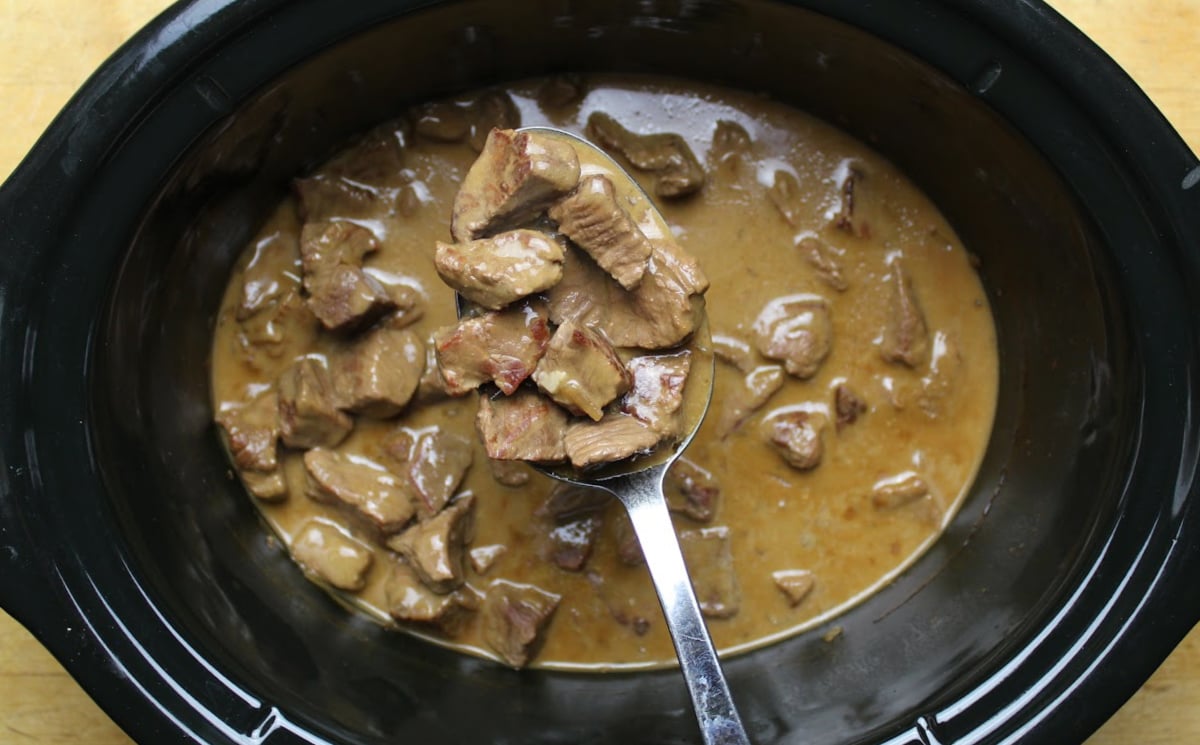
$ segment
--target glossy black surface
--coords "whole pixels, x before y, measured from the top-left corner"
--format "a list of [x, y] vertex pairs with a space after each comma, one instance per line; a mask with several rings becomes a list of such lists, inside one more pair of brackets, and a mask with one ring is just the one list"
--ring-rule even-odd
[[686, 742], [697, 737], [682, 684], [674, 673], [598, 676], [515, 672], [437, 649], [348, 614], [303, 578], [267, 536], [227, 469], [209, 423], [207, 357], [213, 317], [232, 258], [291, 176], [318, 161], [348, 135], [427, 96], [533, 74], [571, 69], [654, 71], [766, 91], [849, 130], [898, 163], [934, 198], [981, 260], [1000, 329], [1004, 370], [997, 426], [975, 493], [942, 541], [897, 583], [838, 621], [844, 634], [828, 644], [819, 630], [728, 662], [730, 684], [755, 742], [988, 742], [1019, 736], [1042, 743], [1079, 742], [1130, 694], [1200, 617], [1197, 398], [1200, 187], [1197, 161], [1136, 88], [1103, 55], [1045, 7], [1021, 2], [855, 4], [734, 2], [445, 3], [249, 0], [179, 5], [129, 43], [81, 91], [0, 193], [0, 602], [42, 640], [119, 723], [142, 742]]

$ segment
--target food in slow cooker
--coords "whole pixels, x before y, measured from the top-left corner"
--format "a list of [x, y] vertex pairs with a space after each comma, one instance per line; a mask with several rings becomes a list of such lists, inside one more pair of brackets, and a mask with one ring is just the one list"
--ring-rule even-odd
[[[889, 163], [849, 136], [792, 108], [756, 96], [676, 79], [598, 75], [522, 82], [411, 107], [399, 119], [377, 126], [295, 183], [236, 262], [212, 340], [214, 413], [236, 471], [261, 513], [309, 576], [378, 620], [463, 652], [523, 665], [587, 670], [670, 665], [675, 658], [627, 516], [604, 495], [555, 483], [519, 460], [598, 462], [613, 457], [612, 438], [595, 436], [616, 406], [648, 418], [678, 392], [669, 382], [687, 372], [688, 360], [673, 348], [693, 330], [703, 292], [717, 361], [713, 406], [695, 440], [668, 475], [668, 497], [690, 571], [718, 650], [736, 653], [823, 623], [887, 582], [937, 537], [970, 486], [990, 435], [998, 376], [995, 332], [986, 296], [967, 252], [938, 210]], [[611, 208], [614, 199], [603, 182], [560, 163], [507, 194], [454, 203], [494, 131], [541, 123], [581, 133], [607, 148], [656, 197], [672, 235], [643, 242]], [[558, 227], [549, 241], [518, 223], [544, 213]], [[448, 278], [482, 309], [460, 321]], [[628, 346], [653, 351], [630, 362], [619, 351]]]

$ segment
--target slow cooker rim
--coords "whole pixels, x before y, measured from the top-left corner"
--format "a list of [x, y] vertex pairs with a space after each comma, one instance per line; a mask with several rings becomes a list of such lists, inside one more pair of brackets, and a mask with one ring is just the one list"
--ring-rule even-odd
[[[6, 257], [53, 235], [55, 222], [51, 210], [32, 218], [18, 196], [30, 192], [54, 192], [52, 160], [65, 142], [76, 136], [86, 108], [102, 97], [117, 100], [111, 121], [90, 131], [80, 161], [86, 164], [89, 149], [101, 163], [104, 150], [123, 136], [142, 113], [150, 91], [162, 90], [187, 68], [169, 64], [202, 57], [221, 37], [284, 4], [283, 0], [247, 0], [212, 4], [197, 1], [173, 6], [118, 51], [75, 96], [0, 192], [0, 216], [19, 229], [4, 240]], [[9, 561], [0, 577], [0, 594], [6, 607], [38, 636], [127, 731], [158, 741], [169, 733], [186, 738], [173, 714], [151, 700], [122, 655], [130, 653], [105, 646], [110, 633], [134, 634], [115, 617], [97, 622], [90, 605], [103, 596], [89, 597], [90, 574], [75, 575], [79, 567], [59, 565], [60, 555], [35, 549], [37, 530], [9, 497], [24, 485], [19, 476], [4, 484], [5, 499], [0, 500], [0, 527], [5, 543], [15, 546], [0, 559]], [[1127, 82], [1128, 87], [1117, 91], [1127, 121], [1112, 124], [1112, 129], [1135, 128], [1157, 132], [1159, 137], [1139, 140], [1128, 156], [1135, 163], [1193, 162], [1195, 158], [1148, 100], [1100, 50], [1056, 14], [1036, 4], [1013, 2], [1006, 9], [980, 0], [962, 7], [959, 11], [988, 20], [988, 26], [1019, 48], [1027, 37], [1023, 32], [1041, 23], [1043, 45], [1025, 49], [1035, 55], [1057, 57], [1045, 48], [1062, 49], [1061, 58], [1044, 60], [1066, 80], [1080, 84], [1080, 57]], [[1162, 559], [1157, 580], [1138, 614], [1160, 617], [1161, 629], [1139, 641], [1119, 635], [1107, 641], [1111, 645], [1146, 645], [1138, 661], [1146, 672], [1161, 661], [1200, 616], [1200, 601], [1181, 611], [1168, 589], [1197, 566], [1198, 550], [1194, 500], [1183, 499], [1173, 525], [1175, 545]], [[18, 336], [28, 309], [7, 303], [0, 312], [0, 350], [19, 353], [2, 355], [5, 379], [17, 381], [27, 372], [20, 367], [27, 340]], [[1112, 705], [1097, 707], [1105, 717], [1131, 693], [1127, 667], [1121, 677], [1096, 675], [1081, 680], [1079, 688]], [[1189, 172], [1168, 175], [1163, 168], [1146, 168], [1143, 174], [1148, 190], [1161, 196], [1163, 213], [1183, 215], [1188, 206], [1168, 181], [1186, 179]], [[14, 261], [0, 278], [0, 287], [17, 299], [30, 290], [20, 282], [22, 264]], [[23, 444], [16, 432], [5, 432], [3, 458], [12, 464], [21, 462]], [[51, 584], [54, 595], [32, 596], [21, 590], [34, 580]], [[1095, 727], [1100, 717], [1091, 720], [1060, 731], [1081, 732]], [[15, 404], [7, 397], [0, 404], [0, 414], [14, 414]], [[149, 47], [167, 64], [145, 65]], [[828, 7], [824, 12], [839, 18], [838, 8]], [[129, 578], [136, 584], [136, 570], [128, 566]], [[1197, 227], [1190, 223], [1190, 238], [1196, 238]], [[1086, 109], [1096, 104], [1083, 94]], [[73, 617], [63, 624], [64, 612]]]

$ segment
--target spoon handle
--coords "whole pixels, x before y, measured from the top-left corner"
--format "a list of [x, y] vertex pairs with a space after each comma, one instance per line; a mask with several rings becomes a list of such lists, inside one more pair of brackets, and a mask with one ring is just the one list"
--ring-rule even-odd
[[663, 490], [666, 464], [621, 477], [605, 484], [625, 506], [639, 541], [666, 619], [700, 727], [705, 745], [749, 745], [750, 741], [737, 711], [706, 627], [682, 557], [681, 551], [669, 514]]

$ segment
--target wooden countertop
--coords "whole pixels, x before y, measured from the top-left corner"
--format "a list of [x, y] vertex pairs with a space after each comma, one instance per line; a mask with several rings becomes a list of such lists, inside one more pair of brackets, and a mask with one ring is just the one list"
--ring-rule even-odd
[[[6, 178], [49, 122], [84, 80], [114, 49], [169, 3], [161, 0], [0, 0], [0, 110], [5, 113], [6, 136], [0, 141], [0, 178]], [[1197, 153], [1200, 149], [1200, 0], [1051, 0], [1051, 4], [1100, 44], [1137, 80]], [[17, 623], [0, 611], [0, 745], [51, 745], [86, 742], [95, 745], [127, 744], [131, 742], [85, 694], [46, 651]], [[1086, 743], [1090, 745], [1167, 745], [1200, 742], [1200, 626], [1192, 632], [1141, 690]]]

